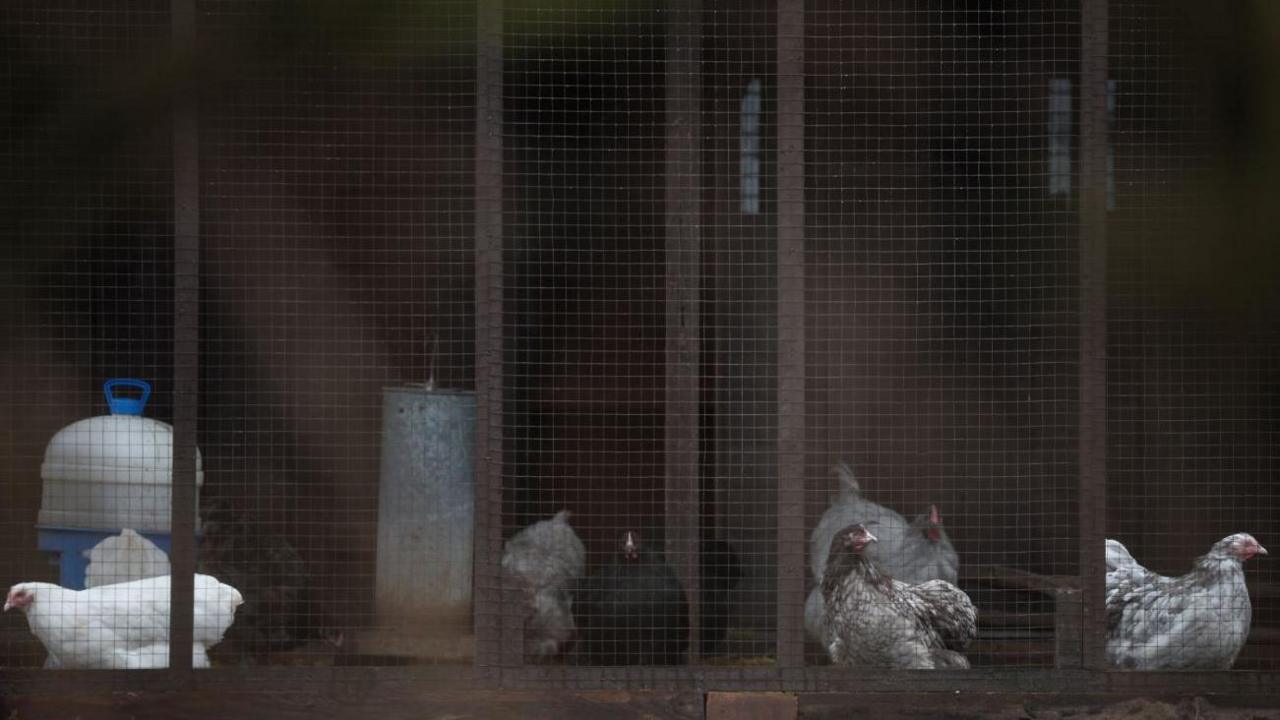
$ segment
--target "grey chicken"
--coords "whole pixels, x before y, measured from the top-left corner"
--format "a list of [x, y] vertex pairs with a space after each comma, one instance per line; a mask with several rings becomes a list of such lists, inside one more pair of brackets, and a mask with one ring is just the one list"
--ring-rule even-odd
[[1121, 669], [1144, 670], [1191, 670], [1230, 669], [1248, 637], [1251, 621], [1251, 605], [1242, 566], [1245, 561], [1268, 552], [1248, 533], [1236, 533], [1216, 542], [1207, 553], [1196, 560], [1190, 572], [1178, 577], [1165, 577], [1142, 567], [1119, 541], [1106, 540], [1106, 608], [1108, 628], [1107, 653], [1110, 662]]
[[536, 522], [520, 530], [506, 542], [502, 563], [503, 571], [521, 585], [530, 614], [525, 625], [525, 641], [526, 659], [544, 660], [561, 654], [574, 637], [575, 627], [570, 589], [585, 571], [585, 547], [569, 523], [570, 511], [562, 510], [550, 519]]
[[807, 598], [805, 610], [805, 628], [812, 639], [825, 644], [827, 632], [822, 623], [825, 611], [821, 587], [831, 541], [839, 530], [855, 523], [862, 523], [872, 527], [880, 541], [867, 549], [869, 559], [877, 563], [885, 573], [910, 585], [938, 579], [954, 584], [958, 578], [959, 558], [946, 532], [936, 505], [932, 505], [927, 513], [920, 514], [909, 523], [896, 511], [868, 500], [864, 497], [852, 470], [847, 463], [839, 462], [832, 468], [841, 481], [841, 492], [823, 515], [810, 537], [810, 568], [817, 584]]
[[977, 612], [968, 595], [945, 580], [932, 580], [914, 585], [895, 580], [867, 557], [866, 550], [877, 542], [877, 538], [861, 523], [837, 531], [831, 542], [822, 587], [825, 610], [823, 623], [827, 631], [825, 646], [832, 661], [837, 664], [856, 666], [875, 666], [905, 669], [967, 669], [970, 662], [960, 653], [977, 634]]

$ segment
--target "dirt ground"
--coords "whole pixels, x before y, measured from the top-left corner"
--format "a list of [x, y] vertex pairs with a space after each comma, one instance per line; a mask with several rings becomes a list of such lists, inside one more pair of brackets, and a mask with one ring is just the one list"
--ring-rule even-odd
[[1067, 720], [1078, 718], [1096, 720], [1263, 720], [1280, 719], [1280, 708], [1240, 708], [1216, 707], [1206, 698], [1193, 698], [1174, 703], [1139, 698], [1101, 707], [1092, 707], [1037, 709], [1033, 706], [1023, 708], [1022, 714], [1013, 713], [1004, 717], [1010, 720]]
[[1133, 699], [1108, 703], [1089, 703], [1056, 696], [1045, 696], [1043, 700], [1012, 701], [994, 696], [970, 696], [939, 702], [922, 703], [905, 700], [887, 703], [866, 697], [847, 703], [802, 702], [800, 717], [806, 720], [920, 720], [936, 718], [940, 720], [1280, 720], [1280, 700], [1273, 704], [1264, 699], [1254, 702], [1217, 698], [1213, 700], [1200, 697], [1173, 700]]

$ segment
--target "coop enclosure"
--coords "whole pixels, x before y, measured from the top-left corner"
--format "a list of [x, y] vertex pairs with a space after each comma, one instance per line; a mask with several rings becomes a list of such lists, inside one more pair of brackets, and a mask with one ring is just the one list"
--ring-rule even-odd
[[[420, 676], [474, 666], [483, 682], [522, 687], [683, 686], [832, 690], [893, 681], [894, 673], [836, 667], [804, 630], [804, 605], [815, 582], [808, 539], [841, 487], [832, 465], [847, 462], [867, 499], [912, 519], [935, 512], [959, 559], [956, 583], [978, 607], [978, 637], [964, 652], [974, 669], [913, 678], [919, 688], [1061, 682], [1106, 670], [1102, 538], [1118, 538], [1152, 571], [1180, 575], [1218, 539], [1241, 530], [1272, 546], [1280, 535], [1275, 477], [1280, 437], [1280, 313], [1268, 168], [1267, 47], [1250, 28], [1265, 26], [1262, 5], [1062, 0], [1041, 3], [740, 0], [379, 0], [367, 3], [280, 3], [263, 0], [5, 3], [0, 147], [5, 401], [0, 450], [4, 582], [58, 581], [83, 532], [98, 540], [128, 525], [66, 526], [45, 513], [92, 502], [49, 487], [46, 452], [60, 428], [107, 412], [101, 385], [109, 378], [142, 378], [153, 386], [144, 416], [172, 424], [172, 521], [136, 529], [165, 546], [174, 578], [201, 571], [238, 587], [246, 602], [210, 659], [215, 668], [251, 665], [393, 666]], [[585, 549], [585, 577], [610, 566], [628, 531], [667, 561], [684, 592], [687, 647], [671, 668], [578, 648], [535, 659], [524, 595], [499, 572], [506, 539], [564, 509]], [[1245, 564], [1253, 625], [1236, 665], [1261, 686], [1280, 668], [1280, 584], [1273, 560]], [[0, 623], [0, 667], [40, 668], [46, 652], [18, 612]], [[175, 619], [172, 658], [184, 658], [190, 619]], [[125, 509], [151, 502], [138, 488], [119, 486]], [[1107, 673], [1114, 685], [1141, 675]]]

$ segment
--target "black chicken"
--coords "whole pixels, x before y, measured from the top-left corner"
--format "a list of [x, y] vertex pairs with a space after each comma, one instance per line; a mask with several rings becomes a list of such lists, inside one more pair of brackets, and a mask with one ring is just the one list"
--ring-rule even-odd
[[688, 607], [685, 589], [674, 572], [661, 555], [642, 546], [636, 533], [627, 531], [624, 536], [622, 549], [613, 560], [577, 584], [573, 597], [573, 610], [578, 630], [578, 639], [573, 656], [574, 663], [587, 665], [668, 665], [685, 663], [689, 639]]
[[344, 635], [333, 626], [320, 600], [313, 570], [284, 537], [269, 532], [249, 515], [226, 502], [214, 502], [204, 514], [203, 533], [199, 551], [198, 571], [218, 578], [240, 590], [244, 600], [231, 627], [213, 653], [217, 661], [232, 664], [255, 664], [263, 662], [272, 653], [292, 650], [317, 640], [332, 651], [342, 647]]
[[707, 657], [721, 654], [728, 629], [730, 614], [731, 592], [741, 580], [742, 570], [738, 556], [729, 543], [719, 539], [710, 539], [703, 542], [700, 557], [700, 653]]

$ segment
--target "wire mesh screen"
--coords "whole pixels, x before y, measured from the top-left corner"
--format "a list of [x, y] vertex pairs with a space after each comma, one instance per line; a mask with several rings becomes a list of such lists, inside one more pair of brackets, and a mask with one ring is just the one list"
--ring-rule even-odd
[[239, 587], [246, 601], [215, 657], [229, 664], [429, 663], [470, 661], [471, 477], [473, 276], [471, 174], [474, 112], [475, 8], [468, 2], [389, 2], [347, 9], [331, 4], [279, 7], [276, 3], [209, 0], [198, 4], [200, 28], [215, 68], [201, 129], [202, 273], [200, 446], [206, 458], [199, 568]]
[[[806, 610], [811, 660], [904, 667], [1035, 666], [1053, 663], [1056, 586], [1076, 573], [1076, 526], [1077, 258], [1072, 136], [1078, 67], [1078, 9], [1066, 2], [1000, 11], [967, 3], [814, 3], [807, 19], [811, 31], [807, 69], [809, 402], [810, 570], [815, 582]], [[939, 580], [960, 585], [977, 607], [977, 641], [916, 642], [909, 633], [886, 639], [859, 624], [861, 616], [887, 627], [898, 600], [920, 594], [905, 587], [861, 612], [858, 591], [876, 579], [865, 563], [847, 567], [850, 555], [868, 558], [882, 572], [908, 584]], [[862, 522], [878, 541], [856, 551], [836, 531]], [[827, 576], [837, 569], [846, 579], [833, 588]]]
[[703, 15], [702, 174], [706, 200], [702, 217], [702, 417], [701, 500], [703, 611], [703, 661], [714, 664], [754, 665], [772, 663], [776, 644], [777, 530], [777, 224], [777, 10], [773, 2], [705, 2]]
[[505, 15], [507, 191], [505, 382], [504, 569], [521, 580], [529, 601], [522, 656], [529, 662], [605, 665], [685, 664], [692, 657], [713, 664], [770, 664], [774, 642], [774, 343], [774, 282], [768, 84], [772, 84], [773, 11], [767, 3], [668, 4], [572, 2], [560, 5], [508, 3]]
[[[1080, 508], [1092, 366], [1089, 279], [1096, 172], [1099, 89], [1081, 86], [1100, 55], [1084, 36], [1098, 6], [1062, 0], [1015, 8], [975, 2], [640, 0], [380, 0], [364, 3], [195, 0], [195, 43], [173, 47], [175, 4], [10, 2], [0, 9], [0, 221], [5, 377], [11, 379], [0, 445], [8, 613], [0, 617], [0, 667], [133, 668], [167, 667], [174, 417], [184, 433], [182, 339], [198, 328], [198, 447], [194, 665], [497, 665], [500, 682], [762, 682], [787, 687], [842, 684], [841, 666], [933, 669], [1079, 667], [1082, 659], [1081, 536], [1099, 532]], [[1107, 659], [1120, 669], [1277, 669], [1280, 592], [1262, 546], [1273, 542], [1280, 335], [1271, 175], [1272, 52], [1266, 6], [1109, 2], [1106, 300]], [[88, 612], [146, 639], [53, 637]], [[174, 264], [199, 263], [199, 315], [181, 313], [185, 277]], [[187, 212], [199, 206], [199, 258], [175, 251]], [[578, 672], [617, 665], [693, 665], [695, 670]], [[176, 102], [194, 86], [196, 130]], [[200, 161], [194, 188], [179, 168], [188, 156]]]
[[[91, 558], [82, 553], [128, 526], [163, 544], [168, 528], [167, 495], [147, 485], [147, 472], [168, 462], [158, 421], [173, 417], [173, 287], [171, 138], [162, 79], [148, 72], [168, 39], [168, 2], [104, 3], [17, 2], [0, 9], [0, 40], [6, 60], [0, 74], [0, 239], [6, 391], [0, 445], [4, 489], [0, 527], [6, 552], [0, 565], [5, 587], [15, 586], [7, 604], [23, 611], [7, 613], [0, 622], [0, 666], [81, 666], [106, 663], [113, 667], [166, 667], [166, 631], [129, 605], [112, 607], [112, 619], [160, 642], [160, 646], [136, 647], [126, 657], [102, 659], [81, 635], [47, 652], [26, 624], [65, 618], [86, 619], [80, 589], [112, 582], [130, 570], [110, 543]], [[150, 419], [108, 415], [103, 382], [113, 378], [140, 378], [153, 385], [145, 413]], [[144, 400], [136, 388], [118, 388], [122, 400]]]
[[[536, 596], [524, 641], [526, 659], [562, 658], [574, 639], [569, 659], [586, 664], [654, 664], [675, 662], [688, 648], [688, 609], [683, 587], [667, 560], [664, 482], [664, 366], [663, 61], [665, 50], [663, 17], [651, 3], [507, 2], [504, 15], [506, 190], [504, 381], [504, 537], [565, 510], [571, 514], [562, 545], [521, 556], [519, 543], [508, 542], [504, 563]], [[629, 581], [656, 583], [649, 598], [616, 585]], [[547, 572], [543, 563], [563, 564], [563, 572]], [[535, 538], [539, 525], [519, 537]]]
[[[1275, 669], [1280, 653], [1275, 642], [1280, 609], [1274, 567], [1247, 538], [1222, 539], [1248, 532], [1264, 547], [1274, 545], [1276, 533], [1277, 359], [1280, 355], [1272, 201], [1266, 198], [1276, 157], [1264, 138], [1274, 131], [1272, 80], [1259, 68], [1275, 64], [1274, 48], [1264, 31], [1275, 26], [1263, 4], [1244, 4], [1220, 13], [1188, 3], [1116, 2], [1111, 6], [1112, 150], [1114, 170], [1109, 216], [1108, 457], [1108, 536], [1122, 544], [1108, 547], [1108, 563], [1122, 566], [1108, 577], [1109, 657], [1114, 664], [1133, 669]], [[1152, 578], [1143, 568], [1183, 580], [1173, 589]], [[1189, 608], [1185, 614], [1170, 613], [1171, 603]]]

